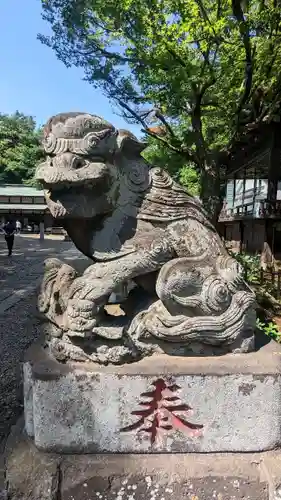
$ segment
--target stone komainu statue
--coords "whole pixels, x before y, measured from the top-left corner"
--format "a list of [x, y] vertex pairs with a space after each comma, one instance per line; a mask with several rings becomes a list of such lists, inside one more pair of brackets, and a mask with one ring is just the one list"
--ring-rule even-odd
[[[44, 147], [48, 159], [37, 168], [36, 177], [44, 187], [48, 206], [53, 216], [59, 219], [77, 248], [85, 255], [92, 259], [92, 263], [80, 277], [72, 267], [56, 259], [47, 260], [39, 300], [39, 308], [58, 328], [49, 340], [50, 349], [58, 359], [91, 359], [98, 362], [121, 363], [159, 352], [181, 355], [211, 355], [232, 352], [246, 352], [253, 349], [255, 321], [255, 296], [242, 279], [242, 271], [237, 261], [229, 256], [220, 238], [204, 212], [199, 200], [191, 196], [163, 170], [151, 167], [140, 154], [145, 146], [127, 131], [117, 130], [102, 118], [84, 113], [65, 113], [51, 118], [44, 128]], [[122, 307], [126, 315], [117, 317], [110, 316], [105, 308], [112, 293], [131, 280], [136, 284]]]

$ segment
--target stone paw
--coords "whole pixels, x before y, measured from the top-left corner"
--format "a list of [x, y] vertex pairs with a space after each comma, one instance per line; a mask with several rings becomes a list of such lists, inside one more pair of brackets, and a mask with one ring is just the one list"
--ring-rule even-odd
[[83, 337], [92, 335], [92, 329], [96, 326], [97, 322], [97, 318], [95, 316], [99, 313], [99, 309], [92, 301], [79, 299], [81, 300], [70, 299], [68, 303], [66, 314], [67, 317], [66, 322], [68, 328], [68, 332], [69, 336], [81, 336]]

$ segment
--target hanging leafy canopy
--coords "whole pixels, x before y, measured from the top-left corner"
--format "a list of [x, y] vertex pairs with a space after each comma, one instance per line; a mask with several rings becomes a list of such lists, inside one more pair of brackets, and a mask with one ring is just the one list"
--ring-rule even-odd
[[24, 183], [32, 183], [35, 169], [38, 162], [42, 159], [43, 155], [40, 145], [40, 131], [36, 129], [36, 125], [34, 119], [21, 113], [17, 112], [12, 115], [0, 114], [0, 182], [5, 183], [17, 184]]
[[[217, 153], [227, 149], [245, 128], [272, 116], [276, 111], [281, 96], [281, 39], [280, 26], [281, 12], [277, 0], [117, 0], [42, 0], [43, 16], [52, 27], [52, 36], [39, 35], [40, 40], [54, 49], [58, 57], [68, 66], [73, 65], [83, 67], [87, 81], [99, 88], [122, 109], [123, 115], [127, 120], [142, 124], [144, 130], [170, 149], [194, 164], [201, 177], [201, 194], [209, 196], [208, 186], [217, 192], [219, 188], [219, 158]], [[166, 136], [151, 133], [149, 128], [151, 117], [166, 128]]]

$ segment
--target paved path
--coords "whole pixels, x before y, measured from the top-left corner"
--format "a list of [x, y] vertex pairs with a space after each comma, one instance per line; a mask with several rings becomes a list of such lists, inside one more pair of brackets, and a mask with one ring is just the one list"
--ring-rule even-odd
[[13, 255], [10, 257], [7, 256], [6, 244], [4, 238], [0, 234], [0, 315], [4, 313], [6, 310], [15, 305], [18, 301], [32, 293], [38, 284], [43, 271], [43, 263], [46, 258], [53, 256], [58, 256], [62, 258], [74, 256], [78, 254], [77, 250], [73, 247], [72, 243], [61, 241], [57, 239], [47, 239], [41, 242], [38, 238], [16, 236]]
[[13, 257], [7, 257], [6, 243], [2, 235], [0, 235], [0, 440], [6, 436], [10, 426], [14, 423], [22, 410], [22, 369], [21, 365], [25, 351], [34, 340], [38, 339], [42, 331], [42, 326], [36, 312], [36, 289], [42, 276], [44, 260], [49, 257], [56, 256], [65, 260], [69, 260], [83, 258], [70, 242], [59, 241], [58, 239], [47, 239], [43, 242], [31, 237], [16, 236]]

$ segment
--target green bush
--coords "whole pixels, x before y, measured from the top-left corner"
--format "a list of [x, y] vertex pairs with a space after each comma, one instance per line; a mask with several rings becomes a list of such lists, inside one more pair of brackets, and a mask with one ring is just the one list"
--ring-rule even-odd
[[264, 280], [261, 284], [261, 278], [260, 255], [251, 255], [244, 253], [236, 253], [232, 252], [231, 254], [242, 266], [244, 270], [244, 278], [256, 293], [257, 307], [257, 320], [256, 327], [260, 330], [267, 336], [281, 344], [281, 334], [277, 325], [273, 319], [275, 315], [280, 315], [281, 311], [280, 312], [281, 304], [279, 302], [278, 290], [276, 284], [270, 280]]
[[273, 321], [267, 322], [263, 322], [258, 318], [257, 317], [256, 325], [264, 334], [271, 338], [275, 340], [276, 342], [281, 343], [281, 334], [279, 331], [277, 324]]
[[260, 283], [260, 276], [261, 272], [260, 263], [260, 254], [254, 255], [250, 255], [246, 253], [230, 252], [233, 257], [241, 264], [244, 270], [244, 277], [249, 284], [256, 284]]

